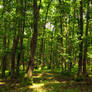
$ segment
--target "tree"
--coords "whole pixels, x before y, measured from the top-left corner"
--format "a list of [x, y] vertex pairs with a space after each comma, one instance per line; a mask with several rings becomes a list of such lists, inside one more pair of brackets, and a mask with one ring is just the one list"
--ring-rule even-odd
[[82, 39], [83, 35], [83, 1], [81, 0], [80, 3], [80, 22], [79, 27], [80, 29], [79, 36], [80, 34], [79, 39], [80, 40], [79, 47], [79, 51], [80, 49], [79, 54], [79, 59], [78, 66], [79, 64], [78, 69], [78, 76], [80, 76], [82, 72], [82, 65], [83, 53], [83, 43]]
[[3, 41], [4, 53], [2, 61], [2, 77], [5, 77], [6, 64], [7, 55], [6, 54], [6, 24], [5, 20], [4, 15], [6, 11], [6, 2], [7, 1], [3, 0], [3, 15], [4, 27], [4, 32]]
[[[30, 59], [28, 65], [28, 70], [27, 71], [29, 79], [31, 76], [32, 78], [32, 74], [34, 67], [34, 57], [36, 49], [37, 42], [38, 30], [38, 18], [40, 6], [38, 7], [37, 2], [37, 0], [35, 0], [33, 1], [34, 13], [34, 31], [31, 41], [31, 46], [30, 44], [31, 48], [31, 52]], [[41, 5], [41, 0], [40, 1], [40, 5]]]
[[[15, 59], [17, 47], [18, 47], [19, 37], [20, 31], [19, 33], [20, 30], [16, 27], [19, 26], [20, 26], [18, 22], [20, 21], [16, 20], [15, 19], [15, 24], [14, 22], [15, 26], [14, 24], [15, 32], [13, 40], [13, 47], [11, 48], [13, 48], [12, 52], [11, 61], [11, 78], [14, 78], [15, 74]], [[18, 4], [19, 4], [18, 0], [16, 0], [16, 6], [17, 4], [16, 9], [16, 16], [18, 13], [19, 9], [18, 8]]]
[[84, 52], [83, 63], [83, 75], [85, 76], [87, 74], [86, 67], [87, 57], [88, 45], [88, 33], [89, 27], [88, 29], [89, 23], [89, 11], [90, 5], [89, 7], [90, 3], [90, 0], [88, 0], [87, 3], [87, 13], [86, 26], [85, 39], [85, 43], [83, 44], [85, 44], [84, 48]]

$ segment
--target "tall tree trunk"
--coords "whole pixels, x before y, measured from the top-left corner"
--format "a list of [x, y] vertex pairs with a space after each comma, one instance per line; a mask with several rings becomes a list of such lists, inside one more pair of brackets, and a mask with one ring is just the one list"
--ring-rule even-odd
[[[21, 10], [20, 8], [20, 13], [22, 17], [20, 20], [20, 27], [19, 25], [20, 29], [20, 35], [21, 33], [20, 40], [20, 52], [18, 53], [17, 66], [17, 74], [19, 74], [19, 73], [20, 60], [22, 59], [23, 62], [23, 39], [24, 33], [25, 19], [25, 10], [23, 4], [24, 6], [23, 0], [21, 0], [20, 2]], [[26, 7], [26, 0], [25, 2], [25, 9]]]
[[[34, 16], [34, 31], [31, 41], [31, 46], [30, 44], [31, 48], [31, 52], [30, 55], [31, 53], [28, 65], [27, 74], [28, 74], [28, 78], [31, 78], [32, 76], [33, 71], [34, 67], [34, 59], [36, 48], [37, 43], [38, 29], [38, 18], [40, 6], [39, 5], [39, 9], [37, 5], [37, 0], [33, 0]], [[41, 0], [40, 3], [41, 5]]]
[[[23, 35], [21, 39], [21, 44], [22, 42], [22, 40], [24, 36], [25, 23], [26, 11], [26, 5], [27, 1], [25, 0], [24, 4], [24, 8], [22, 12], [23, 16], [24, 16], [23, 19], [23, 34], [22, 32]], [[23, 47], [22, 56], [22, 60], [23, 66], [23, 70], [25, 70], [24, 57], [24, 49]]]
[[[73, 28], [72, 35], [72, 39], [74, 39], [75, 31], [75, 26], [76, 14], [75, 15], [76, 11], [76, 0], [73, 1], [74, 7], [73, 6], [74, 10], [73, 13], [74, 11], [73, 16]], [[74, 46], [72, 46], [72, 48], [73, 54], [72, 52], [73, 56], [73, 61], [76, 62], [76, 55]]]
[[[2, 62], [2, 77], [5, 77], [6, 63], [6, 60], [7, 56], [4, 50], [4, 52], [4, 53], [4, 54]], [[4, 36], [3, 41], [4, 49], [5, 51], [6, 49], [6, 36]]]
[[[65, 51], [67, 55], [68, 53], [68, 33], [67, 22], [67, 18], [66, 20], [66, 29], [65, 27], [66, 35], [66, 51]], [[66, 73], [67, 64], [66, 60], [67, 60], [67, 56], [66, 54], [66, 58], [65, 63], [64, 61], [65, 67], [65, 71]]]
[[19, 37], [17, 36], [18, 37], [14, 37], [13, 42], [13, 49], [11, 59], [11, 77], [13, 78], [15, 74], [15, 60], [16, 50], [18, 45]]
[[[2, 60], [2, 77], [6, 76], [5, 75], [6, 65], [6, 60], [7, 56], [5, 50], [6, 52], [6, 27], [5, 18], [4, 21], [4, 32], [3, 41], [3, 45], [4, 49], [2, 50], [4, 50], [4, 54]], [[3, 0], [3, 14], [1, 15], [4, 15], [6, 8], [6, 2], [7, 1]]]
[[86, 30], [85, 37], [86, 35], [85, 40], [84, 52], [83, 65], [83, 75], [85, 76], [87, 72], [86, 69], [87, 56], [88, 44], [88, 31], [89, 19], [89, 7], [90, 9], [89, 5], [90, 1], [88, 0], [87, 3], [88, 1], [87, 9], [87, 13], [86, 26]]
[[62, 58], [61, 56], [62, 60], [61, 58], [62, 66], [62, 73], [64, 70], [64, 65], [63, 67], [64, 61], [63, 52], [64, 54], [63, 47], [63, 23], [62, 18], [63, 20], [62, 10], [61, 12], [62, 8], [62, 6], [61, 2], [62, 4], [61, 0], [59, 0], [60, 8], [60, 15], [61, 13], [60, 20], [60, 24], [61, 36], [61, 46], [62, 52], [61, 50], [62, 54]]
[[22, 52], [22, 61], [23, 67], [23, 71], [25, 71], [25, 67], [24, 58], [24, 49]]
[[83, 54], [83, 42], [82, 38], [83, 34], [83, 1], [81, 0], [80, 3], [80, 26], [79, 24], [80, 29], [79, 36], [80, 34], [79, 38], [80, 42], [79, 45], [79, 49], [80, 53], [79, 51], [79, 56], [78, 69], [78, 76], [80, 76], [82, 72], [82, 62], [83, 56], [82, 58]]
[[[15, 27], [18, 27], [18, 20], [16, 20], [15, 23], [14, 27], [15, 29], [15, 35], [13, 41], [13, 45], [12, 49], [13, 47], [12, 51], [11, 62], [11, 78], [14, 78], [15, 74], [15, 61], [16, 51], [18, 46], [19, 38], [19, 31], [18, 29], [18, 34], [16, 34], [17, 28]], [[18, 0], [16, 0], [16, 5], [17, 3], [16, 10], [16, 16], [18, 12]]]
[[48, 4], [46, 14], [44, 25], [42, 36], [40, 49], [40, 61], [41, 67], [43, 67], [43, 63], [42, 56], [43, 58], [44, 60], [44, 55], [43, 48], [45, 48], [44, 45], [45, 45], [44, 42], [45, 28], [45, 27], [47, 20], [49, 8], [51, 4], [52, 0], [50, 0], [50, 2]]
[[51, 38], [50, 51], [50, 60], [48, 65], [48, 69], [52, 69], [53, 67], [53, 59], [52, 61], [53, 57], [53, 31], [51, 37]]

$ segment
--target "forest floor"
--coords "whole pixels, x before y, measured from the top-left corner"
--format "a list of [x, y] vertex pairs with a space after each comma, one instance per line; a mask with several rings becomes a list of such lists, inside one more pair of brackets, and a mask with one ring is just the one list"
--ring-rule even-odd
[[29, 80], [26, 78], [26, 74], [24, 77], [24, 74], [22, 74], [17, 78], [13, 80], [9, 80], [11, 79], [7, 78], [8, 79], [4, 78], [5, 79], [0, 78], [0, 92], [92, 92], [92, 78], [90, 78], [86, 81], [83, 81], [79, 82], [74, 80], [74, 76], [72, 74], [71, 76], [69, 75], [62, 74], [59, 72], [55, 72], [48, 70], [45, 70], [41, 71], [35, 71], [34, 73], [33, 80], [33, 84], [31, 84]]

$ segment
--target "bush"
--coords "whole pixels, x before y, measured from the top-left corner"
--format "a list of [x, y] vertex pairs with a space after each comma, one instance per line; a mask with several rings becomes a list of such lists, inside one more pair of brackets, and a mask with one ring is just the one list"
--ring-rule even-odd
[[76, 79], [75, 77], [75, 81], [80, 82], [85, 80], [85, 79], [82, 75], [80, 77], [79, 75]]

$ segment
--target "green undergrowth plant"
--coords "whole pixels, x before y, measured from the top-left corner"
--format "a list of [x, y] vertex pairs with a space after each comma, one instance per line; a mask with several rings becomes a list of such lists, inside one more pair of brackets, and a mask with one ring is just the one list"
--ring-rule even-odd
[[71, 76], [72, 74], [72, 72], [67, 71], [65, 72], [61, 72], [61, 74], [67, 76]]
[[82, 76], [77, 76], [75, 79], [75, 81], [80, 82], [85, 80], [85, 77], [81, 75]]

